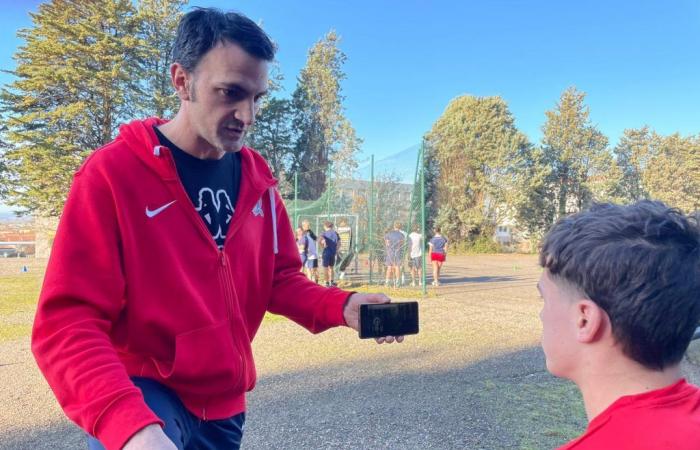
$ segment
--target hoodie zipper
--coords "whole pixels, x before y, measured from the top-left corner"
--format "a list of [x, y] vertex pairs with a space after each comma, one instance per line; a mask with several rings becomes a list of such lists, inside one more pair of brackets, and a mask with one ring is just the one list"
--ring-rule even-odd
[[[241, 364], [241, 372], [239, 380], [231, 389], [237, 388], [246, 380], [247, 366], [244, 354], [236, 336], [241, 332], [245, 332], [243, 318], [239, 317], [234, 314], [234, 306], [235, 290], [232, 284], [232, 276], [225, 252], [226, 246], [231, 239], [233, 218], [227, 231], [223, 248], [219, 248], [210, 232], [193, 206], [189, 197], [178, 175], [175, 179], [170, 181], [177, 184], [177, 190], [176, 197], [187, 205], [192, 206], [187, 213], [194, 218], [198, 228], [207, 236], [208, 240], [217, 253], [219, 265], [218, 271], [220, 280], [224, 290], [224, 298], [226, 306], [227, 314], [231, 328], [231, 337], [234, 347], [238, 352]], [[170, 169], [177, 173], [176, 165], [169, 148], [166, 157], [170, 165]], [[240, 323], [236, 324], [242, 329], [238, 334], [233, 331], [234, 322], [237, 318]], [[239, 207], [235, 207], [234, 218], [238, 219], [236, 222], [244, 219], [241, 217], [236, 217]], [[202, 407], [202, 420], [206, 420], [206, 407]], [[264, 190], [259, 194], [261, 198], [265, 191]], [[242, 314], [239, 307], [239, 316]]]

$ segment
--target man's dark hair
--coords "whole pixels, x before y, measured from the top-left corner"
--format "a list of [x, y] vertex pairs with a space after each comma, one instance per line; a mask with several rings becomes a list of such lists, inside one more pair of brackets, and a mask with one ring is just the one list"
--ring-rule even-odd
[[589, 210], [558, 220], [545, 238], [540, 254], [540, 264], [554, 276], [565, 280], [579, 289], [606, 312], [611, 322], [613, 335], [627, 356], [651, 370], [660, 370], [680, 362], [700, 319], [700, 229], [697, 222], [660, 202], [644, 200], [628, 206], [608, 204], [596, 204]]
[[268, 35], [256, 24], [247, 17], [239, 13], [231, 12], [225, 13], [217, 8], [197, 8], [183, 15], [179, 23], [172, 51], [172, 60], [180, 64], [188, 71], [192, 71], [206, 53], [221, 42], [229, 42], [237, 44], [252, 56], [265, 61], [273, 61], [275, 53], [275, 47]]

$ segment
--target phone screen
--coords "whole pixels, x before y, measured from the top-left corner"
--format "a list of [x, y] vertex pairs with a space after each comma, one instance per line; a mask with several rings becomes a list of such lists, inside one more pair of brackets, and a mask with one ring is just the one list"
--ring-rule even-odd
[[397, 303], [373, 304], [364, 304], [360, 305], [360, 328], [359, 332], [360, 338], [374, 338], [388, 336], [400, 336], [412, 334], [417, 334], [419, 330], [418, 323], [418, 302], [399, 302]]

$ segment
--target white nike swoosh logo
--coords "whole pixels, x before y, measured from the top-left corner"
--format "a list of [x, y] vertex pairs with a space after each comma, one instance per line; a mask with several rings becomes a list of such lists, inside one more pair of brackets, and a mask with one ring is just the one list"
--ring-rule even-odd
[[154, 217], [170, 206], [176, 202], [176, 200], [174, 200], [154, 210], [150, 210], [147, 206], [145, 212], [147, 217], [149, 218], [153, 218]]

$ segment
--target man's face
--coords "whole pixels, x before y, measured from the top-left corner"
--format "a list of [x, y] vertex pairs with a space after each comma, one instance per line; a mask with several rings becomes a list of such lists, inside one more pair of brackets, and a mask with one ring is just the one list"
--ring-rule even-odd
[[213, 150], [227, 152], [236, 152], [241, 149], [247, 131], [254, 122], [261, 98], [267, 93], [268, 81], [268, 66], [266, 61], [251, 56], [237, 44], [225, 42], [217, 45], [204, 55], [189, 77], [190, 81], [189, 85], [190, 97], [187, 109], [187, 116], [197, 135], [199, 150]]
[[542, 336], [542, 345], [546, 358], [546, 362], [549, 372], [556, 376], [567, 378], [572, 374], [577, 358], [575, 315], [576, 298], [571, 289], [563, 286], [544, 269], [537, 286], [543, 301], [543, 305], [540, 315], [543, 329]]

